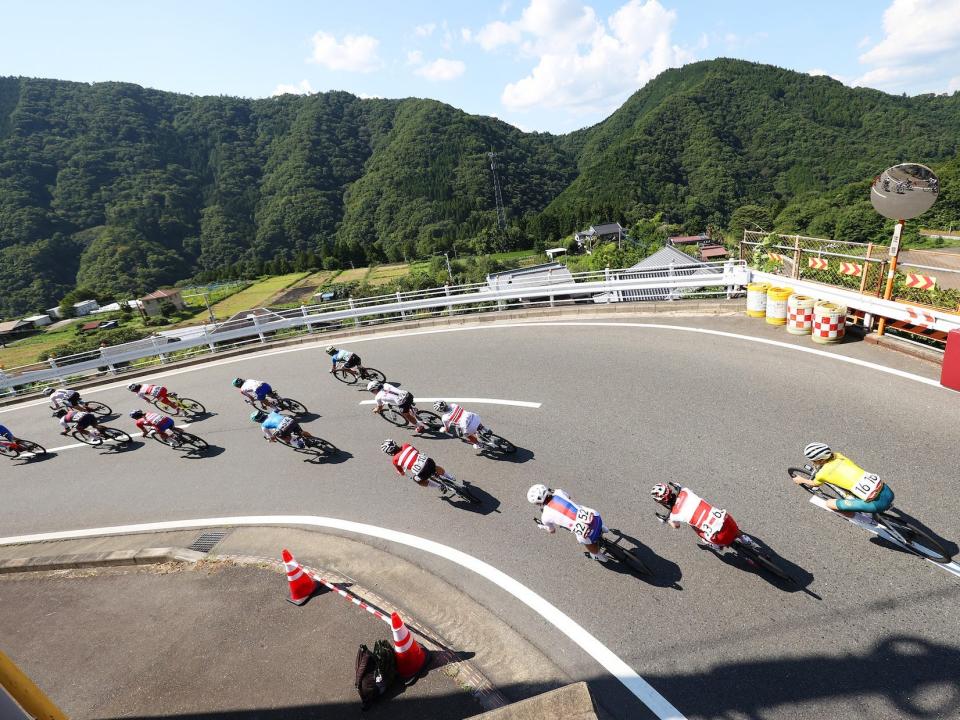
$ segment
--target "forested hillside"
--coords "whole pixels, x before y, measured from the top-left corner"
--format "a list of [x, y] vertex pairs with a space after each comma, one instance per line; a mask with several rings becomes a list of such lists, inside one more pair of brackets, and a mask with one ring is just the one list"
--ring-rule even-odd
[[[736, 226], [758, 218], [802, 232], [847, 233], [878, 225], [860, 194], [869, 178], [890, 164], [907, 159], [936, 165], [957, 158], [960, 135], [960, 94], [909, 98], [846, 87], [833, 80], [740, 61], [716, 60], [665, 72], [642, 88], [605, 122], [564, 136], [523, 132], [496, 119], [469, 115], [437, 101], [362, 99], [343, 92], [261, 99], [186, 96], [117, 83], [85, 84], [22, 78], [0, 79], [0, 317], [50, 307], [77, 284], [103, 294], [132, 295], [192, 277], [207, 279], [420, 257], [451, 248], [474, 251], [550, 244], [591, 223], [615, 220], [627, 225], [652, 217], [693, 230]], [[506, 233], [498, 233], [489, 152], [495, 150], [508, 224]]]

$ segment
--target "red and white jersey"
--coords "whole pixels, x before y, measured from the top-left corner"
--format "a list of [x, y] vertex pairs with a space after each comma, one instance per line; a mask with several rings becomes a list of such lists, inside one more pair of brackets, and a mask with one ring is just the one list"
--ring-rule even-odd
[[376, 394], [375, 399], [378, 407], [381, 407], [385, 404], [399, 406], [406, 392], [388, 383], [384, 383], [380, 391]]
[[721, 530], [727, 515], [726, 511], [714, 507], [687, 488], [682, 488], [668, 518], [670, 522], [685, 523], [693, 527], [700, 536], [709, 541]]
[[458, 426], [460, 430], [466, 434], [473, 434], [480, 425], [480, 417], [475, 413], [468, 411], [456, 404], [450, 404], [446, 413], [442, 416], [442, 420], [445, 430], [448, 431], [451, 426]]
[[399, 474], [403, 475], [405, 471], [410, 471], [414, 476], [422, 470], [428, 459], [426, 455], [422, 454], [412, 445], [405, 443], [402, 447], [399, 453], [393, 456], [392, 463]]
[[144, 416], [136, 421], [136, 426], [142, 430], [146, 426], [157, 427], [168, 419], [167, 416], [160, 413], [151, 412], [147, 412]]
[[157, 385], [141, 385], [140, 391], [138, 392], [138, 396], [144, 399], [161, 397], [167, 395], [167, 390], [165, 387]]

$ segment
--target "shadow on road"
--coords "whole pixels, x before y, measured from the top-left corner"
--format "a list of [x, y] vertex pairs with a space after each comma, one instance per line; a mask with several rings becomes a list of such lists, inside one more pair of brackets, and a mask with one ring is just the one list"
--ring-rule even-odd
[[716, 550], [703, 545], [698, 546], [704, 549], [708, 550], [726, 564], [743, 571], [753, 573], [778, 589], [787, 592], [803, 592], [818, 600], [823, 600], [820, 596], [808, 589], [814, 578], [813, 575], [800, 566], [784, 558], [774, 551], [761, 539], [750, 532], [749, 537], [762, 547], [774, 562], [793, 579], [793, 583], [778, 577], [767, 570], [757, 566], [745, 555], [739, 552], [733, 547]]
[[[679, 565], [657, 554], [638, 539], [627, 534], [618, 529], [613, 529], [609, 531], [620, 539], [616, 543], [626, 550], [632, 551], [634, 555], [651, 570], [649, 575], [631, 573], [651, 586], [683, 590], [678, 581], [682, 578], [682, 572]], [[627, 547], [620, 540], [628, 542], [633, 547]], [[616, 570], [610, 562], [606, 565], [612, 570]], [[618, 570], [619, 573], [625, 570]]]
[[[960, 549], [956, 542], [945, 538], [916, 518], [897, 507], [893, 507], [884, 513], [915, 525], [921, 530], [925, 532], [940, 544], [952, 556], [956, 555]], [[885, 548], [894, 550], [913, 555], [913, 553], [896, 544], [891, 543], [878, 536], [872, 536], [869, 541]]]
[[331, 444], [332, 450], [321, 451], [313, 450], [302, 450], [298, 452], [309, 456], [303, 459], [303, 462], [318, 465], [331, 465], [340, 464], [349, 460], [354, 457], [350, 452], [337, 448]]
[[57, 452], [47, 451], [45, 454], [39, 455], [26, 456], [22, 455], [12, 460], [14, 467], [19, 466], [43, 462], [51, 459], [57, 456]]
[[469, 483], [465, 483], [469, 489], [471, 494], [480, 502], [472, 503], [455, 495], [440, 496], [442, 500], [455, 507], [475, 514], [486, 515], [499, 511], [500, 501], [496, 498], [477, 486]]
[[183, 450], [179, 448], [177, 449], [181, 451], [181, 457], [185, 459], [192, 459], [192, 460], [213, 458], [225, 453], [225, 448], [210, 444], [203, 450], [189, 449]]

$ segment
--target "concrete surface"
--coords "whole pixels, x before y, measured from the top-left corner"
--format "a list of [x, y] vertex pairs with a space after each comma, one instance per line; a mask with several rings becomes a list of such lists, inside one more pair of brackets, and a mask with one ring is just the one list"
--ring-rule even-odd
[[[373, 523], [455, 546], [517, 578], [578, 621], [691, 718], [959, 718], [954, 667], [960, 666], [960, 583], [930, 564], [874, 543], [849, 525], [810, 505], [786, 477], [785, 467], [801, 463], [804, 443], [823, 439], [891, 482], [898, 506], [950, 541], [957, 540], [956, 448], [960, 411], [956, 394], [870, 369], [738, 339], [614, 323], [605, 327], [540, 324], [511, 327], [486, 322], [482, 329], [342, 342], [419, 396], [506, 398], [542, 402], [541, 409], [476, 405], [486, 424], [522, 448], [511, 461], [478, 457], [456, 440], [425, 436], [413, 442], [484, 493], [480, 508], [460, 507], [393, 475], [378, 448], [384, 437], [413, 437], [371, 415], [359, 402], [370, 396], [326, 377], [327, 358], [318, 344], [206, 366], [163, 379], [164, 385], [205, 402], [216, 414], [190, 427], [221, 450], [202, 460], [183, 459], [155, 442], [119, 454], [78, 447], [43, 461], [2, 465], [0, 531], [3, 535], [183, 518], [273, 513], [317, 514]], [[544, 620], [479, 576], [411, 548], [389, 548], [391, 553], [437, 577], [511, 625], [574, 680], [587, 680], [600, 710], [622, 718], [650, 717], [632, 695]], [[781, 587], [746, 569], [730, 566], [696, 546], [691, 535], [656, 524], [648, 486], [666, 478], [680, 480], [724, 508], [792, 565], [800, 587]], [[536, 533], [524, 494], [531, 483], [563, 487], [643, 544], [640, 553], [655, 569], [656, 579], [645, 581], [582, 560], [571, 538]], [[312, 466], [290, 449], [263, 444], [229, 381], [236, 376], [264, 378], [317, 413], [306, 426], [345, 451], [335, 462]], [[696, 327], [746, 334], [810, 348], [810, 341], [745, 317], [642, 318], [641, 322]], [[825, 351], [883, 364], [931, 378], [939, 376], [936, 366], [860, 342], [849, 342]], [[1, 410], [4, 423], [27, 438], [56, 446], [55, 424], [41, 405]], [[126, 411], [132, 394], [108, 386], [89, 395]]]
[[596, 720], [593, 703], [587, 683], [579, 682], [507, 706], [478, 715], [471, 720]]

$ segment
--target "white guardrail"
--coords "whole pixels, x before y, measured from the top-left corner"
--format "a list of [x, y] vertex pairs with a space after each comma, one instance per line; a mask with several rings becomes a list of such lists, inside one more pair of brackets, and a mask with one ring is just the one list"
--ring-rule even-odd
[[194, 355], [219, 352], [252, 343], [264, 343], [270, 334], [344, 329], [353, 326], [394, 322], [437, 315], [450, 315], [572, 303], [623, 302], [640, 298], [628, 297], [628, 291], [646, 291], [649, 299], [677, 299], [684, 296], [729, 296], [740, 291], [750, 276], [744, 261], [726, 261], [693, 267], [668, 265], [660, 267], [577, 273], [562, 272], [530, 277], [519, 276], [505, 284], [501, 276], [496, 290], [485, 282], [325, 303], [276, 312], [263, 309], [252, 310], [245, 317], [220, 324], [188, 327], [133, 342], [43, 361], [0, 372], [0, 389], [36, 392], [38, 384], [78, 382], [82, 377], [117, 372], [120, 364], [135, 364], [134, 370], [145, 370], [153, 364], [160, 364]]

